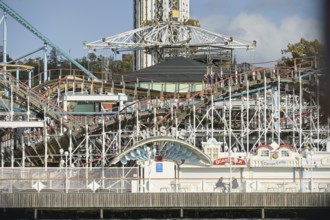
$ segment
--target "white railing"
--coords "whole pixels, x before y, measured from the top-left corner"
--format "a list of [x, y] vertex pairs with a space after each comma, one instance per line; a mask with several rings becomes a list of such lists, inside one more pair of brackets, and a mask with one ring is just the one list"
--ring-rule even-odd
[[102, 192], [130, 192], [132, 187], [131, 184], [132, 180], [138, 179], [138, 168], [94, 168], [89, 167], [73, 168], [69, 167], [55, 168], [30, 168], [11, 168], [7, 167], [0, 169], [0, 193], [32, 192]]
[[[185, 179], [150, 179], [150, 192], [222, 192], [226, 193], [245, 192], [247, 193], [252, 192], [330, 192], [330, 178], [321, 178], [315, 179], [312, 185], [309, 178], [295, 179], [279, 179], [273, 178], [265, 179], [257, 179], [251, 178], [238, 180], [238, 188], [232, 188], [229, 180], [224, 180], [224, 187], [216, 187], [217, 178], [211, 179], [198, 179], [189, 178]], [[146, 186], [149, 187], [148, 180]], [[148, 193], [148, 188], [146, 190]]]
[[129, 192], [133, 193], [156, 192], [170, 193], [193, 192], [221, 192], [226, 193], [247, 192], [311, 192], [330, 192], [330, 178], [314, 178], [312, 182], [310, 178], [297, 178], [293, 179], [289, 178], [282, 179], [278, 178], [246, 178], [238, 179], [238, 187], [234, 189], [230, 189], [231, 185], [229, 179], [224, 179], [225, 187], [216, 187], [217, 178], [182, 178], [178, 179], [170, 178], [139, 178], [139, 171], [137, 167], [129, 168], [112, 167], [110, 168], [98, 168], [92, 167], [71, 168], [67, 167], [59, 168], [28, 168], [12, 168], [6, 167], [0, 169], [0, 193], [11, 193], [34, 192], [38, 193], [47, 192], [64, 192], [68, 193], [89, 192], [105, 192], [118, 193]]

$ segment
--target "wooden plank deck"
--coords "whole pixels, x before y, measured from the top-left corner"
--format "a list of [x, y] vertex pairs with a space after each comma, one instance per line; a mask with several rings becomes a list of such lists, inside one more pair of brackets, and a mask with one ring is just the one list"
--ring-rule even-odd
[[51, 193], [46, 192], [42, 193], [4, 193], [0, 194], [0, 208], [34, 208], [38, 209], [43, 208], [221, 208], [282, 208], [325, 207], [330, 207], [330, 193], [67, 193]]

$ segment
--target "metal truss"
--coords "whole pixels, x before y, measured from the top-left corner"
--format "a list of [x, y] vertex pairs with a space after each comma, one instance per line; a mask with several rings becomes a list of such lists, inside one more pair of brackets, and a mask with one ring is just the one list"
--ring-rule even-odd
[[193, 26], [178, 22], [154, 22], [154, 24], [136, 29], [92, 42], [84, 44], [89, 49], [112, 49], [117, 51], [150, 49], [169, 48], [196, 48], [195, 52], [209, 48], [218, 48], [223, 50], [230, 49], [238, 49], [238, 48], [250, 50], [256, 47], [256, 42], [250, 43], [239, 40], [220, 34], [203, 29], [199, 27]]

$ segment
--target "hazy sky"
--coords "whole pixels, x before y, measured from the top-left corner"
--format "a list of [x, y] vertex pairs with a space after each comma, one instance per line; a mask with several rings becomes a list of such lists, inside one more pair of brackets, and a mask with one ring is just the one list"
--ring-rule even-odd
[[[279, 59], [281, 55], [280, 50], [286, 48], [288, 44], [298, 42], [301, 37], [311, 40], [318, 39], [322, 41], [323, 20], [322, 9], [323, 0], [191, 0], [191, 10], [190, 17], [199, 20], [203, 28], [250, 42], [257, 40], [257, 48], [254, 52], [236, 51], [239, 62], [262, 62]], [[77, 58], [87, 55], [88, 51], [83, 46], [83, 41], [89, 42], [131, 30], [133, 26], [133, 15], [132, 0], [23, 0], [2, 0], [52, 41], [64, 50], [70, 53], [72, 57]], [[36, 37], [8, 15], [8, 53], [15, 58], [26, 54], [42, 46], [43, 42]], [[1, 25], [0, 34], [1, 45], [3, 32]], [[34, 56], [42, 56], [41, 51]], [[108, 51], [105, 55], [110, 55]]]

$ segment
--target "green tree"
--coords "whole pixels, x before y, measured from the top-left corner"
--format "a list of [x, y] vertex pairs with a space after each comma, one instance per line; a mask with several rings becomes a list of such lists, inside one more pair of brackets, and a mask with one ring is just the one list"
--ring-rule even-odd
[[[9, 54], [6, 55], [7, 63], [13, 60], [10, 56]], [[4, 61], [3, 60], [3, 54], [4, 53], [0, 52], [0, 62]], [[11, 63], [14, 64], [16, 63]]]
[[[32, 77], [36, 74], [37, 74], [38, 68], [38, 64], [36, 59], [29, 58], [27, 59], [22, 60], [24, 61], [19, 61], [18, 64], [23, 65], [31, 66], [34, 67]], [[28, 75], [25, 71], [24, 73], [20, 75], [20, 80], [28, 80]]]
[[294, 60], [296, 60], [296, 64], [298, 64], [304, 62], [304, 58], [311, 58], [312, 61], [312, 57], [316, 57], [317, 66], [323, 65], [324, 63], [324, 56], [325, 46], [323, 45], [316, 39], [313, 41], [309, 41], [301, 37], [300, 42], [292, 44], [290, 43], [288, 44], [287, 49], [281, 50], [282, 54], [289, 54], [292, 56], [290, 57], [282, 57], [282, 61], [277, 65], [282, 66], [293, 66], [294, 64]]
[[118, 63], [118, 72], [121, 73], [127, 73], [132, 71], [133, 67], [133, 55], [131, 54], [125, 54], [122, 56], [122, 60]]
[[84, 56], [84, 57], [76, 59], [77, 62], [81, 64], [81, 65], [87, 69], [88, 69], [89, 61], [88, 63], [87, 57]]
[[59, 64], [59, 59], [57, 51], [54, 49], [52, 49], [49, 54], [48, 63], [48, 69], [57, 69]]

